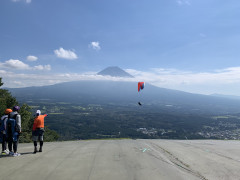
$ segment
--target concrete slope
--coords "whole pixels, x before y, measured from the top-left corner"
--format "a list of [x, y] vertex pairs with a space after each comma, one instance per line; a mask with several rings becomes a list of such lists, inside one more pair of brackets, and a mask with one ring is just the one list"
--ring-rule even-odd
[[1, 156], [0, 161], [0, 179], [3, 180], [80, 180], [158, 180], [187, 180], [185, 179], [193, 180], [197, 179], [219, 180], [223, 179], [230, 180], [240, 179], [240, 141], [234, 141], [194, 140], [196, 141], [186, 140], [95, 140], [88, 141], [74, 141], [62, 142], [44, 143], [43, 153], [32, 154], [33, 148], [33, 144], [19, 144], [19, 151], [22, 155], [18, 157]]

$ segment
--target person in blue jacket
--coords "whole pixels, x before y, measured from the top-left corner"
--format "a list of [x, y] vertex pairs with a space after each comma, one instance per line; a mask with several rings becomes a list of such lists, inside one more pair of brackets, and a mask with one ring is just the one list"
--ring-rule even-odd
[[7, 150], [7, 144], [6, 129], [6, 125], [8, 118], [9, 114], [13, 111], [10, 109], [6, 109], [3, 116], [1, 118], [0, 125], [1, 123], [0, 129], [0, 133], [2, 144], [2, 155], [6, 155], [9, 154], [9, 150]]
[[8, 147], [10, 152], [9, 153], [10, 156], [20, 156], [20, 155], [17, 151], [18, 146], [19, 136], [21, 132], [21, 115], [19, 113], [20, 107], [18, 106], [14, 106], [13, 108], [13, 112], [10, 113], [7, 122], [7, 131], [6, 131], [8, 142]]

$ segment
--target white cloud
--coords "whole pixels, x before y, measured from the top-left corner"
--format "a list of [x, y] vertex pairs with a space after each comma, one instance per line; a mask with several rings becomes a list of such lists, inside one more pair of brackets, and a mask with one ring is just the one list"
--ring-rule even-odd
[[[49, 65], [40, 65], [32, 67], [19, 60], [10, 59], [10, 60], [5, 61], [4, 63], [0, 63], [0, 68], [7, 69], [11, 71], [18, 70], [51, 70], [51, 66]], [[4, 70], [0, 70], [0, 73], [4, 72]]]
[[30, 56], [27, 56], [27, 60], [30, 61], [37, 61], [38, 59], [38, 57], [32, 55], [28, 55]]
[[26, 64], [19, 60], [10, 59], [10, 60], [4, 62], [6, 63], [0, 63], [0, 67], [8, 69], [14, 69], [25, 70], [30, 69], [29, 65]]
[[37, 86], [41, 86], [50, 85], [58, 83], [65, 82], [83, 80], [101, 80], [122, 81], [135, 81], [135, 79], [131, 78], [124, 78], [107, 76], [97, 75], [97, 72], [88, 72], [83, 74], [73, 73], [54, 74], [44, 73], [38, 74], [40, 73], [30, 73], [32, 74], [18, 73], [14, 72], [14, 71], [6, 73], [1, 73], [1, 70], [0, 73], [0, 77], [3, 77], [4, 87], [10, 87], [14, 88], [19, 87], [23, 87], [36, 86], [36, 82], [38, 82]]
[[182, 71], [175, 69], [168, 69], [158, 68], [160, 69], [154, 68], [149, 71], [137, 71], [133, 69], [127, 69], [126, 71], [134, 76], [139, 81], [144, 81], [153, 84], [157, 86], [166, 88], [179, 90], [194, 93], [207, 94], [218, 93], [227, 94], [240, 95], [240, 67], [232, 67], [210, 72], [198, 72]]
[[55, 55], [60, 58], [67, 59], [71, 59], [69, 60], [73, 59], [77, 59], [78, 58], [76, 54], [72, 51], [70, 50], [66, 50], [61, 47], [58, 49], [54, 50]]
[[176, 0], [177, 4], [181, 6], [182, 5], [191, 5], [190, 1], [188, 0], [177, 0], [177, 2]]
[[97, 51], [101, 49], [100, 44], [99, 42], [91, 42], [89, 45], [89, 47], [93, 48], [94, 50], [98, 50]]
[[31, 0], [12, 0], [12, 2], [20, 2], [21, 1], [27, 3], [31, 3], [33, 1]]
[[33, 70], [45, 70], [50, 71], [51, 70], [51, 66], [49, 65], [37, 65], [39, 66], [35, 66], [34, 65]]
[[[37, 80], [39, 86], [44, 85], [49, 85], [64, 82], [82, 80], [100, 80], [123, 81], [130, 81], [134, 82], [143, 81], [149, 84], [165, 88], [179, 90], [194, 93], [207, 94], [211, 94], [216, 93], [223, 94], [240, 95], [240, 67], [230, 67], [228, 68], [215, 70], [211, 72], [199, 72], [183, 71], [176, 69], [153, 68], [147, 71], [141, 71], [133, 69], [124, 69], [129, 73], [135, 77], [133, 78], [123, 78], [107, 76], [96, 75], [98, 72], [87, 72], [83, 74], [74, 73], [54, 74], [45, 73], [37, 74], [27, 74], [17, 73], [12, 69], [8, 70], [13, 72], [6, 73], [4, 70], [0, 70], [0, 77], [3, 77], [3, 82], [6, 87], [20, 87], [35, 86]], [[52, 69], [50, 65], [43, 66], [39, 65], [31, 68], [37, 70], [48, 70]], [[19, 83], [14, 83], [15, 80]]]
[[7, 73], [5, 70], [0, 70], [0, 74], [4, 74]]

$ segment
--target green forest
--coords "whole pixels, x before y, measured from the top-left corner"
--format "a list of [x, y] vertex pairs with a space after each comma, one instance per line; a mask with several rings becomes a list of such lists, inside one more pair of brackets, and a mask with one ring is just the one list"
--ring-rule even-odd
[[[31, 140], [32, 134], [32, 128], [34, 120], [34, 117], [31, 111], [31, 110], [30, 106], [24, 103], [25, 104], [19, 104], [19, 103], [15, 97], [13, 97], [9, 91], [5, 89], [0, 89], [0, 114], [1, 116], [5, 114], [4, 113], [5, 109], [9, 108], [12, 109], [12, 107], [17, 105], [20, 107], [20, 111], [19, 113], [21, 116], [21, 120], [22, 132], [20, 135], [19, 142], [23, 142], [27, 143], [28, 142], [32, 142], [32, 138]], [[59, 136], [56, 132], [57, 131], [52, 130], [47, 127], [45, 129], [45, 137], [44, 141], [53, 141], [58, 140]], [[2, 79], [0, 76], [0, 88], [3, 84]]]
[[144, 107], [127, 105], [122, 106], [112, 103], [108, 105], [99, 104], [77, 103], [64, 102], [51, 99], [43, 99], [33, 100], [25, 99], [23, 102], [27, 101], [32, 108], [38, 108], [42, 110], [42, 112], [49, 114], [46, 123], [48, 127], [58, 132], [59, 136], [59, 140], [69, 140], [92, 139], [122, 138], [143, 139], [240, 139], [240, 115], [238, 114], [221, 116], [217, 116], [212, 114], [196, 114], [190, 113], [186, 110], [181, 112], [175, 111], [169, 111], [163, 110], [159, 107], [153, 107], [149, 108], [145, 105]]

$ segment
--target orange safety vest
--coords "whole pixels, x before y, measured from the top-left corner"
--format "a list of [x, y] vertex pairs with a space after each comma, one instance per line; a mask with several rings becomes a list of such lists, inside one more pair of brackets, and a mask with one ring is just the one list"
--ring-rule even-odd
[[34, 131], [38, 128], [44, 128], [44, 118], [48, 115], [46, 114], [42, 115], [40, 115], [35, 118], [34, 121], [34, 122], [32, 130]]

